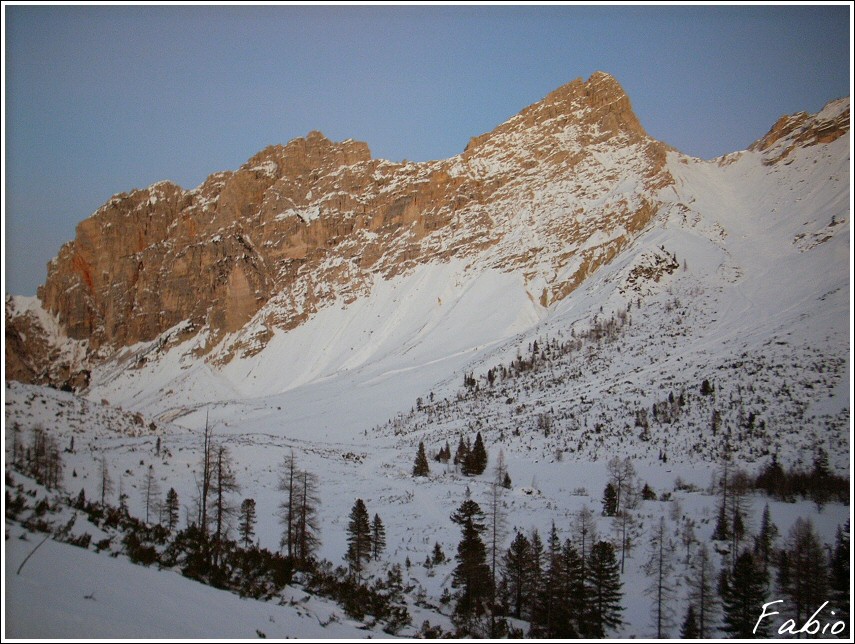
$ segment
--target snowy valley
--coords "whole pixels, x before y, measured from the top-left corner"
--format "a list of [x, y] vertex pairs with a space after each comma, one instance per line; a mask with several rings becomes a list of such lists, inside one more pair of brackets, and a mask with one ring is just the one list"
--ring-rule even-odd
[[[823, 576], [830, 625], [848, 613], [849, 591], [841, 591], [840, 561], [848, 560], [851, 394], [850, 294], [851, 226], [849, 99], [840, 99], [817, 115], [791, 118], [750, 149], [705, 162], [668, 149], [656, 182], [612, 177], [604, 194], [597, 193], [596, 172], [584, 170], [584, 200], [565, 185], [544, 182], [527, 213], [496, 214], [503, 242], [474, 252], [429, 260], [360, 282], [355, 291], [331, 286], [329, 301], [292, 329], [271, 324], [271, 311], [284, 303], [275, 295], [238, 330], [194, 329], [182, 321], [150, 340], [93, 351], [85, 386], [74, 392], [8, 380], [5, 384], [5, 633], [10, 637], [339, 638], [397, 636], [677, 637], [686, 626], [690, 606], [699, 611], [699, 565], [710, 587], [700, 637], [722, 637], [734, 631], [717, 585], [723, 569], [735, 588], [743, 566], [765, 566], [764, 601], [786, 600], [780, 615], [767, 621], [772, 637], [786, 618], [806, 620], [778, 553], [804, 546], [809, 555], [790, 575]], [[284, 553], [283, 520], [290, 498], [306, 500], [283, 483], [290, 457], [313, 489], [313, 564], [296, 565], [252, 600], [187, 579], [188, 560], [167, 556], [176, 534], [201, 521], [208, 428], [233, 480], [208, 516], [224, 519], [220, 539], [239, 541], [242, 501], [252, 499], [257, 512], [247, 549]], [[574, 255], [544, 236], [573, 211], [592, 197], [595, 212], [638, 212], [626, 204], [655, 203], [655, 214], [635, 232], [623, 219], [585, 237]], [[7, 317], [37, 316], [47, 344], [70, 365], [86, 361], [86, 340], [67, 338], [60, 322], [35, 299], [7, 297]], [[616, 603], [600, 631], [586, 632], [564, 609], [577, 600], [585, 616], [594, 616], [595, 562], [623, 560]], [[479, 520], [459, 518], [468, 500], [484, 511], [483, 543], [490, 589], [473, 589], [461, 581], [462, 541]], [[366, 560], [350, 557], [356, 499], [383, 522], [386, 547]], [[349, 584], [372, 589], [379, 616], [344, 602]], [[486, 467], [469, 467], [458, 446], [471, 452], [478, 436], [487, 453]], [[178, 520], [159, 538], [152, 526], [166, 523], [168, 490], [176, 493]], [[31, 465], [38, 443], [60, 458], [62, 469]], [[572, 557], [592, 568], [578, 579], [583, 592], [572, 594]], [[598, 161], [616, 173], [627, 158], [597, 150]], [[511, 560], [528, 551], [525, 576], [514, 579]], [[516, 244], [527, 253], [523, 263], [499, 261]], [[530, 557], [535, 528], [543, 545], [539, 565]], [[430, 472], [413, 475], [420, 443]], [[521, 114], [500, 135], [513, 140]], [[537, 223], [537, 204], [544, 204], [551, 220]], [[24, 563], [45, 532], [53, 536]], [[195, 569], [192, 578], [210, 583], [210, 573]], [[514, 605], [521, 582], [529, 601]], [[780, 476], [766, 491], [759, 476]], [[826, 141], [831, 122], [844, 131]], [[624, 501], [606, 501], [609, 485]], [[497, 161], [482, 172], [506, 172]]]

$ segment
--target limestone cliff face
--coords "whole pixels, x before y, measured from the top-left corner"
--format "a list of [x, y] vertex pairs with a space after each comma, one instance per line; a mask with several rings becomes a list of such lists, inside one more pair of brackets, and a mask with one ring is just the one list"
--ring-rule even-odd
[[749, 149], [765, 153], [764, 163], [771, 165], [785, 159], [797, 146], [807, 146], [831, 142], [850, 130], [849, 98], [844, 98], [830, 102], [822, 111], [814, 116], [804, 112], [783, 116], [777, 121], [766, 135], [754, 143]]
[[[182, 322], [175, 341], [206, 332], [205, 355], [226, 338], [211, 359], [222, 363], [235, 355], [259, 350], [274, 327], [291, 329], [333, 301], [354, 302], [376, 281], [404, 273], [419, 264], [466, 256], [483, 266], [521, 272], [544, 306], [566, 296], [600, 265], [614, 257], [656, 214], [655, 192], [672, 181], [664, 166], [667, 146], [648, 137], [632, 111], [627, 95], [610, 75], [598, 72], [586, 81], [580, 79], [563, 86], [490, 132], [472, 139], [462, 154], [447, 160], [419, 163], [394, 163], [372, 158], [366, 144], [354, 141], [334, 142], [317, 133], [260, 151], [238, 170], [213, 174], [201, 186], [189, 191], [168, 182], [116, 195], [77, 227], [75, 240], [66, 244], [49, 266], [47, 279], [37, 296], [69, 338], [86, 342], [91, 360], [107, 358], [126, 345], [152, 340]], [[14, 370], [14, 376], [28, 381], [38, 368]], [[252, 320], [252, 332], [239, 333]]]

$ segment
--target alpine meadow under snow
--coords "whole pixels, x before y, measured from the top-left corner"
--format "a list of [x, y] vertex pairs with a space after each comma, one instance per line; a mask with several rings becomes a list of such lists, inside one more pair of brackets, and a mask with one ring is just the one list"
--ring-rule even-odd
[[[6, 321], [32, 314], [58, 361], [87, 364], [89, 382], [75, 392], [9, 380], [5, 386], [5, 636], [16, 638], [60, 637], [333, 638], [393, 636], [672, 637], [746, 636], [741, 601], [750, 602], [750, 632], [767, 601], [784, 600], [759, 631], [775, 638], [787, 618], [801, 626], [818, 607], [825, 636], [849, 634], [850, 318], [850, 139], [848, 98], [831, 102], [820, 114], [789, 117], [750, 149], [705, 162], [668, 149], [660, 171], [670, 178], [651, 187], [633, 155], [610, 139], [591, 145], [608, 182], [581, 162], [577, 176], [536, 186], [527, 213], [496, 213], [503, 240], [476, 252], [418, 262], [339, 291], [298, 325], [270, 325], [270, 309], [284, 305], [275, 295], [238, 330], [188, 332], [183, 321], [154, 338], [87, 357], [87, 340], [71, 338], [37, 298], [6, 297]], [[581, 238], [567, 262], [545, 232], [563, 217], [576, 221], [643, 203], [656, 211], [637, 233], [621, 220]], [[513, 173], [517, 154], [492, 152], [475, 163], [456, 157], [453, 173]], [[384, 545], [362, 557], [362, 514], [357, 499], [385, 529]], [[500, 127], [502, 146], [525, 137], [517, 129], [529, 110]], [[527, 251], [524, 269], [507, 268], [498, 260], [516, 246]], [[573, 154], [582, 155], [577, 127], [554, 135]], [[471, 457], [480, 441], [487, 452], [486, 468]], [[178, 496], [173, 522], [165, 499], [170, 488]], [[564, 295], [557, 292], [574, 274], [585, 277]], [[256, 508], [247, 535], [245, 498]], [[524, 172], [535, 173], [541, 160], [534, 154]], [[824, 580], [803, 589], [797, 578]], [[540, 205], [552, 223], [536, 222]], [[423, 443], [429, 471], [416, 456]], [[305, 561], [298, 544], [309, 535]], [[448, 243], [467, 238], [458, 228]], [[741, 580], [762, 579], [756, 590]]]

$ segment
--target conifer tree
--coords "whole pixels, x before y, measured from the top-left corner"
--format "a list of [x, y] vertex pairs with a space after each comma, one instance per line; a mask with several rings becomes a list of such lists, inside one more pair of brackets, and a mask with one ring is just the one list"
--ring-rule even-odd
[[362, 499], [357, 499], [351, 511], [347, 530], [348, 534], [347, 540], [348, 546], [345, 558], [349, 565], [351, 573], [356, 576], [357, 580], [361, 582], [361, 573], [363, 569], [363, 563], [369, 561], [371, 557], [371, 529], [368, 511]]
[[614, 517], [617, 512], [617, 494], [615, 488], [612, 483], [607, 483], [607, 484], [604, 490], [602, 503], [603, 507], [603, 516]]
[[506, 489], [511, 489], [512, 485], [512, 481], [510, 476], [508, 472], [506, 471], [502, 480], [502, 486]]
[[806, 619], [828, 599], [828, 569], [822, 544], [815, 532], [811, 521], [801, 518], [797, 518], [789, 533], [786, 545], [786, 562], [781, 568], [788, 568], [785, 575], [779, 574], [780, 591], [788, 597], [788, 603], [797, 624], [802, 625]]
[[754, 553], [763, 566], [764, 572], [768, 573], [768, 569], [774, 552], [774, 544], [778, 534], [777, 526], [771, 521], [769, 504], [767, 503], [762, 514], [760, 530], [754, 539]]
[[470, 623], [471, 618], [483, 615], [485, 611], [485, 606], [491, 595], [490, 584], [490, 570], [487, 564], [485, 547], [480, 535], [485, 529], [484, 516], [479, 505], [471, 499], [466, 499], [452, 516], [452, 521], [461, 527], [462, 537], [457, 549], [457, 565], [452, 574], [452, 587], [460, 589], [454, 614], [460, 623]]
[[843, 527], [839, 526], [836, 533], [835, 544], [831, 557], [830, 568], [830, 580], [831, 598], [835, 606], [835, 611], [839, 617], [847, 626], [841, 633], [842, 638], [849, 638], [849, 620], [851, 599], [850, 594], [850, 569], [849, 520]]
[[479, 475], [483, 473], [487, 466], [488, 458], [480, 432], [478, 432], [473, 446], [468, 452], [466, 457], [463, 462], [462, 473], [468, 476]]
[[699, 638], [707, 638], [711, 636], [718, 604], [715, 589], [715, 575], [712, 561], [706, 544], [702, 544], [696, 552], [689, 575], [687, 579], [689, 601], [696, 609], [696, 616]]
[[529, 539], [523, 533], [517, 531], [503, 559], [503, 579], [508, 593], [513, 618], [521, 619], [523, 608], [527, 608], [527, 604], [530, 599], [530, 562], [531, 556]]
[[538, 618], [538, 611], [539, 607], [537, 599], [542, 593], [543, 589], [544, 548], [542, 540], [537, 529], [533, 528], [530, 533], [529, 539], [530, 543], [529, 585], [531, 597], [528, 614], [522, 616], [532, 622], [536, 622]]
[[569, 538], [564, 543], [562, 550], [562, 564], [564, 588], [563, 599], [566, 603], [565, 612], [566, 619], [562, 625], [562, 631], [556, 636], [563, 638], [577, 638], [586, 632], [586, 616], [589, 612], [588, 599], [585, 588], [584, 574], [586, 570], [578, 551]]
[[240, 509], [239, 532], [245, 548], [250, 548], [254, 535], [255, 537], [256, 504], [254, 499], [248, 498], [242, 501]]
[[446, 556], [442, 548], [438, 542], [435, 542], [432, 557], [432, 563], [435, 565], [440, 565], [446, 561]]
[[379, 514], [375, 514], [372, 523], [372, 537], [371, 541], [372, 549], [372, 554], [374, 561], [379, 560], [380, 554], [385, 550], [386, 544], [385, 528]]
[[540, 599], [541, 613], [541, 623], [544, 635], [549, 638], [555, 638], [562, 637], [563, 627], [566, 620], [565, 613], [567, 602], [564, 595], [565, 585], [565, 573], [563, 567], [562, 545], [554, 521], [553, 521], [547, 543], [544, 577]]
[[177, 493], [174, 488], [170, 488], [166, 495], [165, 504], [165, 513], [167, 528], [171, 531], [177, 526], [179, 514], [179, 501]]
[[680, 636], [681, 639], [699, 639], [699, 630], [695, 613], [695, 609], [693, 605], [689, 604], [683, 623], [681, 627]]
[[737, 557], [733, 570], [730, 574], [723, 568], [718, 589], [721, 593], [724, 616], [724, 631], [732, 637], [741, 639], [758, 637], [768, 637], [768, 620], [762, 620], [757, 624], [758, 610], [766, 601], [766, 583], [760, 567], [750, 552], [745, 551]]
[[726, 541], [730, 539], [732, 535], [728, 520], [727, 511], [723, 501], [719, 507], [717, 518], [712, 537], [713, 541]]
[[621, 604], [623, 596], [618, 564], [612, 544], [605, 541], [599, 541], [592, 546], [588, 565], [587, 590], [590, 598], [589, 602], [590, 610], [587, 617], [590, 621], [591, 637], [605, 637], [608, 630], [616, 628], [622, 624], [621, 614], [623, 609]]
[[412, 473], [414, 477], [428, 476], [430, 472], [428, 461], [426, 456], [423, 442], [419, 442], [418, 451], [416, 456]]
[[453, 460], [454, 465], [459, 466], [463, 469], [469, 454], [470, 449], [463, 436], [461, 436]]

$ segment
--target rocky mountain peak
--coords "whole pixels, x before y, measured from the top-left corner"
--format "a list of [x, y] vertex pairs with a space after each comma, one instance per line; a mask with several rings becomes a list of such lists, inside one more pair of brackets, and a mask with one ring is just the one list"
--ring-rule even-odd
[[108, 359], [123, 347], [169, 335], [169, 342], [178, 343], [199, 335], [206, 340], [194, 350], [219, 364], [263, 349], [275, 329], [293, 329], [336, 301], [345, 307], [370, 292], [376, 282], [407, 273], [420, 265], [465, 257], [473, 267], [521, 274], [533, 299], [545, 306], [566, 296], [602, 264], [614, 257], [656, 214], [655, 192], [672, 181], [664, 165], [667, 146], [649, 138], [633, 113], [628, 97], [614, 77], [598, 71], [587, 80], [577, 79], [561, 87], [490, 132], [474, 138], [461, 156], [424, 163], [396, 163], [372, 158], [367, 144], [349, 139], [335, 143], [316, 130], [285, 144], [265, 147], [237, 170], [214, 173], [193, 191], [166, 182], [115, 196], [78, 227], [76, 236], [52, 262], [39, 298], [70, 339], [85, 341], [94, 360]]
[[805, 112], [801, 112], [780, 117], [766, 135], [751, 145], [748, 150], [764, 152], [764, 162], [770, 165], [786, 159], [797, 146], [807, 146], [831, 142], [848, 132], [850, 127], [850, 102], [848, 97], [829, 102], [819, 113], [812, 115]]

